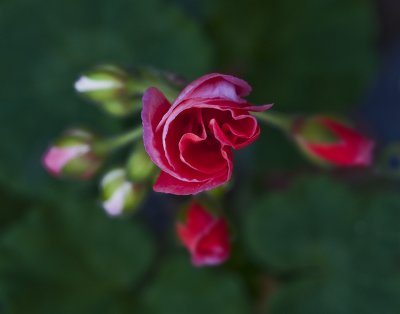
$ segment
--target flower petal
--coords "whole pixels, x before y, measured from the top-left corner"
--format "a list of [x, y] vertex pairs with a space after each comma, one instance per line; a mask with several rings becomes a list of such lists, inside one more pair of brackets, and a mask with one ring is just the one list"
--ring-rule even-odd
[[237, 102], [243, 102], [243, 99], [239, 98], [246, 96], [251, 92], [251, 88], [249, 84], [243, 80], [232, 76], [216, 73], [210, 73], [212, 74], [205, 75], [192, 82], [185, 88], [174, 102], [173, 106], [175, 106], [185, 99], [190, 98], [217, 98], [229, 100]]
[[191, 251], [195, 248], [199, 239], [203, 234], [213, 223], [215, 219], [210, 213], [205, 210], [199, 205], [196, 202], [190, 205], [188, 211], [186, 221], [185, 223], [177, 223], [177, 230], [179, 237], [186, 247]]
[[[190, 195], [199, 193], [206, 190], [209, 190], [226, 182], [230, 177], [230, 170], [227, 175], [222, 176], [205, 181], [201, 182], [189, 182], [180, 180], [163, 171], [162, 171], [159, 176], [157, 180], [153, 186], [153, 191], [167, 193], [178, 195]], [[229, 170], [232, 168], [230, 166]]]
[[[244, 147], [248, 145], [256, 140], [260, 133], [260, 129], [258, 125], [257, 120], [252, 116], [248, 114], [238, 114], [233, 110], [229, 110], [230, 114], [228, 118], [217, 119], [220, 117], [211, 118], [209, 122], [209, 128], [213, 135], [222, 143], [231, 147], [235, 149], [239, 149]], [[217, 122], [221, 120], [223, 122]], [[222, 127], [219, 125], [222, 124]]]
[[170, 104], [163, 94], [157, 88], [150, 88], [143, 94], [143, 106], [141, 115], [143, 127], [143, 136], [144, 146], [151, 159], [156, 165], [162, 169], [168, 168], [168, 163], [164, 155], [161, 143], [161, 138], [157, 139], [160, 135], [157, 134], [156, 128], [159, 122], [170, 107]]
[[221, 156], [221, 143], [214, 138], [210, 136], [204, 139], [199, 137], [196, 134], [188, 133], [183, 136], [179, 142], [180, 158], [186, 165], [203, 173], [211, 175], [226, 170], [227, 166], [226, 160]]
[[195, 266], [217, 265], [222, 263], [229, 257], [230, 251], [229, 235], [227, 223], [224, 219], [218, 219], [209, 229], [199, 240], [197, 244], [192, 253], [192, 261]]
[[202, 182], [209, 179], [209, 175], [206, 175], [202, 172], [196, 169], [183, 160], [182, 161], [181, 151], [179, 145], [180, 141], [185, 134], [191, 134], [199, 138], [199, 140], [205, 140], [207, 136], [202, 116], [201, 110], [197, 108], [193, 108], [192, 110], [188, 110], [179, 115], [169, 124], [164, 126], [167, 136], [163, 146], [165, 157], [172, 169], [164, 169], [164, 171], [181, 180], [191, 182]]

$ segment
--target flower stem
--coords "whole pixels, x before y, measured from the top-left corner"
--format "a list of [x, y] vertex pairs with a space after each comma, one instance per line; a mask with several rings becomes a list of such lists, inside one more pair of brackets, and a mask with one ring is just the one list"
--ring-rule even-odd
[[274, 112], [269, 111], [265, 112], [257, 112], [253, 113], [254, 116], [261, 121], [262, 121], [268, 125], [275, 127], [283, 131], [288, 132], [290, 131], [293, 125], [293, 122], [294, 118], [290, 116], [286, 116], [285, 114]]
[[140, 126], [128, 132], [103, 141], [99, 143], [95, 146], [94, 150], [99, 153], [107, 153], [115, 150], [124, 146], [137, 140], [141, 137], [143, 133], [143, 129], [142, 126]]

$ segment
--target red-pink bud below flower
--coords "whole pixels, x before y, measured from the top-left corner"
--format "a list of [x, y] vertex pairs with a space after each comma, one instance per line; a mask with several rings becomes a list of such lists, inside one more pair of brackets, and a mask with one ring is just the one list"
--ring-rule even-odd
[[320, 116], [302, 119], [296, 121], [292, 131], [296, 141], [309, 158], [315, 161], [340, 167], [363, 166], [370, 166], [372, 162], [374, 146], [374, 141], [367, 138], [354, 129], [341, 122], [328, 117]]
[[64, 176], [83, 179], [86, 179], [92, 176], [100, 166], [103, 160], [103, 156], [94, 152], [93, 149], [93, 145], [95, 141], [95, 137], [91, 134], [82, 130], [74, 129], [68, 131], [53, 144], [44, 155], [42, 161], [44, 166], [52, 175], [59, 176]]
[[192, 203], [188, 209], [187, 215], [185, 224], [178, 222], [176, 226], [178, 235], [184, 246], [187, 248], [191, 255], [193, 265], [198, 266], [208, 266], [221, 264], [230, 256], [230, 245], [228, 228], [226, 220], [220, 217], [215, 217], [209, 213], [206, 209], [196, 203]]

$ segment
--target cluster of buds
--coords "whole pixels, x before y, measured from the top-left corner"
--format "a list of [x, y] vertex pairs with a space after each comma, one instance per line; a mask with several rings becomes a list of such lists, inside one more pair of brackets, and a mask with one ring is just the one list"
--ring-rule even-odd
[[[166, 127], [168, 119], [177, 118], [173, 110], [176, 106], [191, 105], [192, 113], [203, 123], [198, 109], [208, 102], [214, 104], [212, 109], [218, 111], [221, 117], [226, 109], [227, 104], [233, 108], [243, 106], [241, 96], [246, 96], [250, 88], [246, 82], [230, 76], [218, 74], [206, 75], [188, 86], [171, 106], [168, 102], [175, 99], [184, 85], [184, 81], [175, 75], [146, 68], [128, 71], [106, 64], [84, 74], [75, 82], [75, 88], [78, 93], [110, 115], [118, 117], [130, 116], [142, 109], [142, 96], [146, 99], [142, 115], [145, 131], [144, 136], [147, 152], [142, 141], [143, 125], [127, 133], [109, 138], [103, 138], [85, 130], [75, 129], [67, 131], [49, 147], [43, 158], [43, 165], [53, 176], [80, 179], [90, 179], [102, 168], [107, 157], [117, 149], [127, 145], [132, 145], [132, 152], [123, 165], [119, 165], [104, 173], [100, 183], [101, 204], [106, 213], [111, 216], [120, 216], [135, 212], [141, 205], [158, 175], [158, 171], [153, 162], [164, 167], [158, 180], [169, 187], [168, 191], [182, 192], [205, 191], [207, 187], [215, 187], [207, 193], [209, 197], [220, 200], [225, 193], [228, 184], [217, 175], [204, 182], [199, 182], [198, 178], [186, 178], [186, 172], [179, 172], [179, 161], [191, 166], [189, 173], [197, 173], [199, 163], [205, 162], [205, 167], [210, 166], [193, 152], [190, 163], [182, 156], [182, 152], [175, 154], [176, 160], [168, 167], [164, 166], [172, 156], [161, 156], [165, 149], [167, 131], [175, 135], [179, 141], [183, 138], [178, 131], [184, 124], [176, 126], [176, 132], [170, 130]], [[261, 110], [255, 106], [245, 107], [245, 121], [250, 121], [253, 126], [249, 136], [246, 127], [236, 129], [239, 120], [235, 115], [231, 125], [226, 124], [217, 132], [219, 144], [233, 143], [236, 148], [240, 146], [234, 141], [243, 140], [235, 135], [241, 135], [250, 142], [258, 135], [259, 129], [255, 119], [246, 110], [255, 111], [254, 116], [286, 132], [293, 141], [309, 159], [319, 165], [342, 167], [366, 167], [371, 165], [373, 160], [374, 142], [353, 128], [340, 121], [329, 117], [321, 116], [295, 118], [264, 111], [271, 106], [267, 105]], [[191, 255], [193, 265], [198, 266], [218, 265], [226, 261], [230, 254], [230, 241], [228, 224], [226, 219], [198, 201], [193, 201], [184, 210], [176, 225], [177, 236]], [[397, 146], [397, 159], [393, 159], [394, 153], [388, 153], [389, 164], [400, 169], [400, 148]], [[191, 145], [204, 139], [188, 134], [191, 139], [185, 147], [181, 142], [183, 149], [189, 149]], [[226, 163], [229, 176], [231, 169], [230, 158], [224, 150], [222, 166]], [[224, 135], [224, 131], [229, 130], [231, 138]], [[151, 161], [148, 154], [148, 146], [151, 146]], [[219, 179], [219, 187], [211, 181]], [[220, 145], [210, 145], [204, 148], [220, 147]], [[158, 137], [159, 142], [155, 141], [155, 132]], [[203, 171], [201, 175], [205, 176], [209, 172]], [[166, 124], [161, 131], [162, 122]], [[219, 154], [208, 154], [213, 157]]]
[[[89, 179], [101, 168], [105, 160], [115, 147], [127, 143], [130, 139], [134, 137], [135, 133], [130, 133], [110, 139], [101, 139], [90, 132], [78, 129], [74, 129], [66, 132], [50, 146], [43, 157], [43, 165], [53, 176], [84, 180]], [[150, 184], [155, 171], [155, 167], [144, 150], [142, 145], [138, 145], [134, 149], [127, 161], [126, 166], [112, 170], [105, 174], [100, 184], [102, 203], [105, 210], [110, 216], [116, 216], [132, 212], [140, 206], [146, 194], [146, 186]]]
[[[106, 173], [100, 183], [101, 197], [104, 210], [111, 216], [116, 216], [133, 212], [140, 206], [144, 199], [155, 173], [155, 167], [145, 151], [141, 142], [142, 130], [140, 126], [139, 128], [124, 134], [110, 138], [102, 138], [87, 130], [79, 129], [72, 129], [65, 132], [55, 140], [45, 153], [42, 162], [50, 174], [59, 177], [86, 180], [97, 174], [104, 165], [108, 156], [117, 149], [139, 140], [127, 160], [126, 164]], [[130, 73], [115, 66], [105, 65], [96, 68], [84, 74], [75, 82], [75, 90], [86, 99], [97, 105], [107, 113], [113, 116], [122, 117], [130, 115], [141, 108], [141, 98], [146, 89], [153, 85], [159, 86], [171, 97], [175, 97], [177, 86], [182, 83], [176, 78], [167, 73], [143, 68], [137, 69]]]

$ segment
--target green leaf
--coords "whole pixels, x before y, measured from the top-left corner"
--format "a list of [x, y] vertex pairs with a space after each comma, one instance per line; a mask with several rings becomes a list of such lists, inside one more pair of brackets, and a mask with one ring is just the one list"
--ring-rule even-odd
[[[217, 49], [218, 63], [227, 72], [239, 73], [254, 87], [250, 99], [256, 103], [274, 103], [274, 110], [296, 114], [310, 113], [315, 114], [333, 114], [346, 115], [358, 104], [372, 77], [377, 61], [376, 45], [375, 40], [376, 26], [375, 9], [372, 1], [356, 0], [306, 0], [302, 1], [284, 0], [277, 1], [267, 0], [250, 0], [245, 8], [241, 5], [234, 5], [228, 0], [208, 0], [209, 8], [206, 14], [211, 36]], [[295, 169], [304, 165], [303, 158], [283, 136], [279, 136], [267, 129], [255, 144], [257, 148], [257, 173], [263, 175], [268, 171]]]
[[318, 314], [322, 313], [331, 314], [352, 314], [356, 313], [371, 314], [378, 313], [393, 314], [398, 313], [398, 309], [400, 305], [398, 298], [400, 287], [398, 274], [394, 275], [389, 281], [383, 282], [379, 282], [376, 277], [370, 274], [368, 280], [363, 282], [358, 281], [353, 278], [352, 274], [357, 273], [355, 268], [353, 272], [348, 272], [339, 276], [325, 280], [321, 278], [310, 278], [298, 280], [281, 285], [270, 297], [264, 313], [273, 314]]
[[328, 283], [315, 280], [308, 280], [310, 279], [293, 282], [285, 285], [276, 291], [271, 297], [269, 301], [268, 311], [265, 313], [280, 314], [301, 314], [305, 313], [310, 314], [339, 314], [365, 313], [363, 312], [352, 312], [348, 305], [353, 301], [348, 299], [352, 296], [351, 288], [341, 281]]
[[300, 313], [350, 313], [397, 313], [399, 308], [400, 278], [399, 264], [400, 256], [400, 227], [398, 223], [400, 212], [400, 197], [392, 193], [367, 193], [350, 189], [347, 185], [321, 177], [298, 180], [288, 191], [272, 193], [253, 206], [245, 222], [245, 237], [251, 257], [280, 282], [277, 288], [270, 294], [265, 307], [265, 313], [273, 314]]
[[298, 182], [287, 191], [271, 195], [256, 204], [248, 214], [245, 228], [248, 245], [251, 254], [257, 259], [278, 269], [285, 270], [301, 267], [308, 267], [331, 263], [332, 251], [338, 253], [337, 246], [351, 239], [352, 231], [349, 223], [355, 214], [355, 201], [351, 194], [342, 186], [333, 183], [322, 177], [314, 180], [305, 180]]
[[0, 262], [0, 285], [7, 305], [12, 313], [112, 313], [105, 310], [112, 304], [134, 299], [133, 290], [141, 281], [151, 265], [154, 249], [152, 242], [138, 223], [124, 220], [114, 220], [107, 217], [97, 208], [84, 201], [78, 202], [74, 201], [65, 203], [61, 208], [42, 208], [31, 211], [26, 218], [5, 233], [0, 242], [0, 250], [2, 258]]
[[117, 133], [123, 128], [123, 123], [106, 115], [93, 105], [80, 99], [73, 90], [73, 84], [80, 74], [96, 65], [110, 62], [124, 66], [149, 65], [166, 69], [192, 78], [208, 71], [212, 58], [212, 51], [209, 43], [198, 26], [173, 5], [168, 5], [160, 0], [138, 1], [122, 0], [115, 2], [103, 0], [62, 1], [56, 3], [49, 0], [5, 0], [0, 3], [0, 35], [2, 39], [2, 57], [0, 61], [1, 72], [8, 83], [0, 87], [1, 100], [0, 113], [0, 139], [2, 150], [0, 157], [0, 181], [33, 197], [45, 197], [57, 191], [57, 186], [41, 166], [41, 157], [46, 148], [63, 130], [72, 126], [82, 125], [104, 134]]
[[337, 112], [339, 109], [345, 112], [349, 110], [349, 105], [357, 101], [371, 74], [375, 63], [375, 19], [372, 1], [354, 0], [307, 0], [299, 2], [291, 0], [274, 1], [252, 0], [245, 10], [239, 5], [231, 5], [229, 0], [209, 1], [210, 9], [209, 19], [218, 50], [220, 62], [229, 69], [240, 69], [247, 77], [253, 86], [255, 99], [262, 102], [273, 102], [278, 110], [299, 112], [321, 110]]
[[142, 299], [144, 306], [144, 313], [149, 314], [172, 314], [181, 313], [202, 314], [206, 313], [211, 314], [247, 314], [251, 312], [244, 288], [239, 278], [218, 268], [214, 269], [204, 269], [194, 268], [190, 263], [189, 258], [174, 258], [167, 261], [163, 261], [159, 274], [145, 292]]

